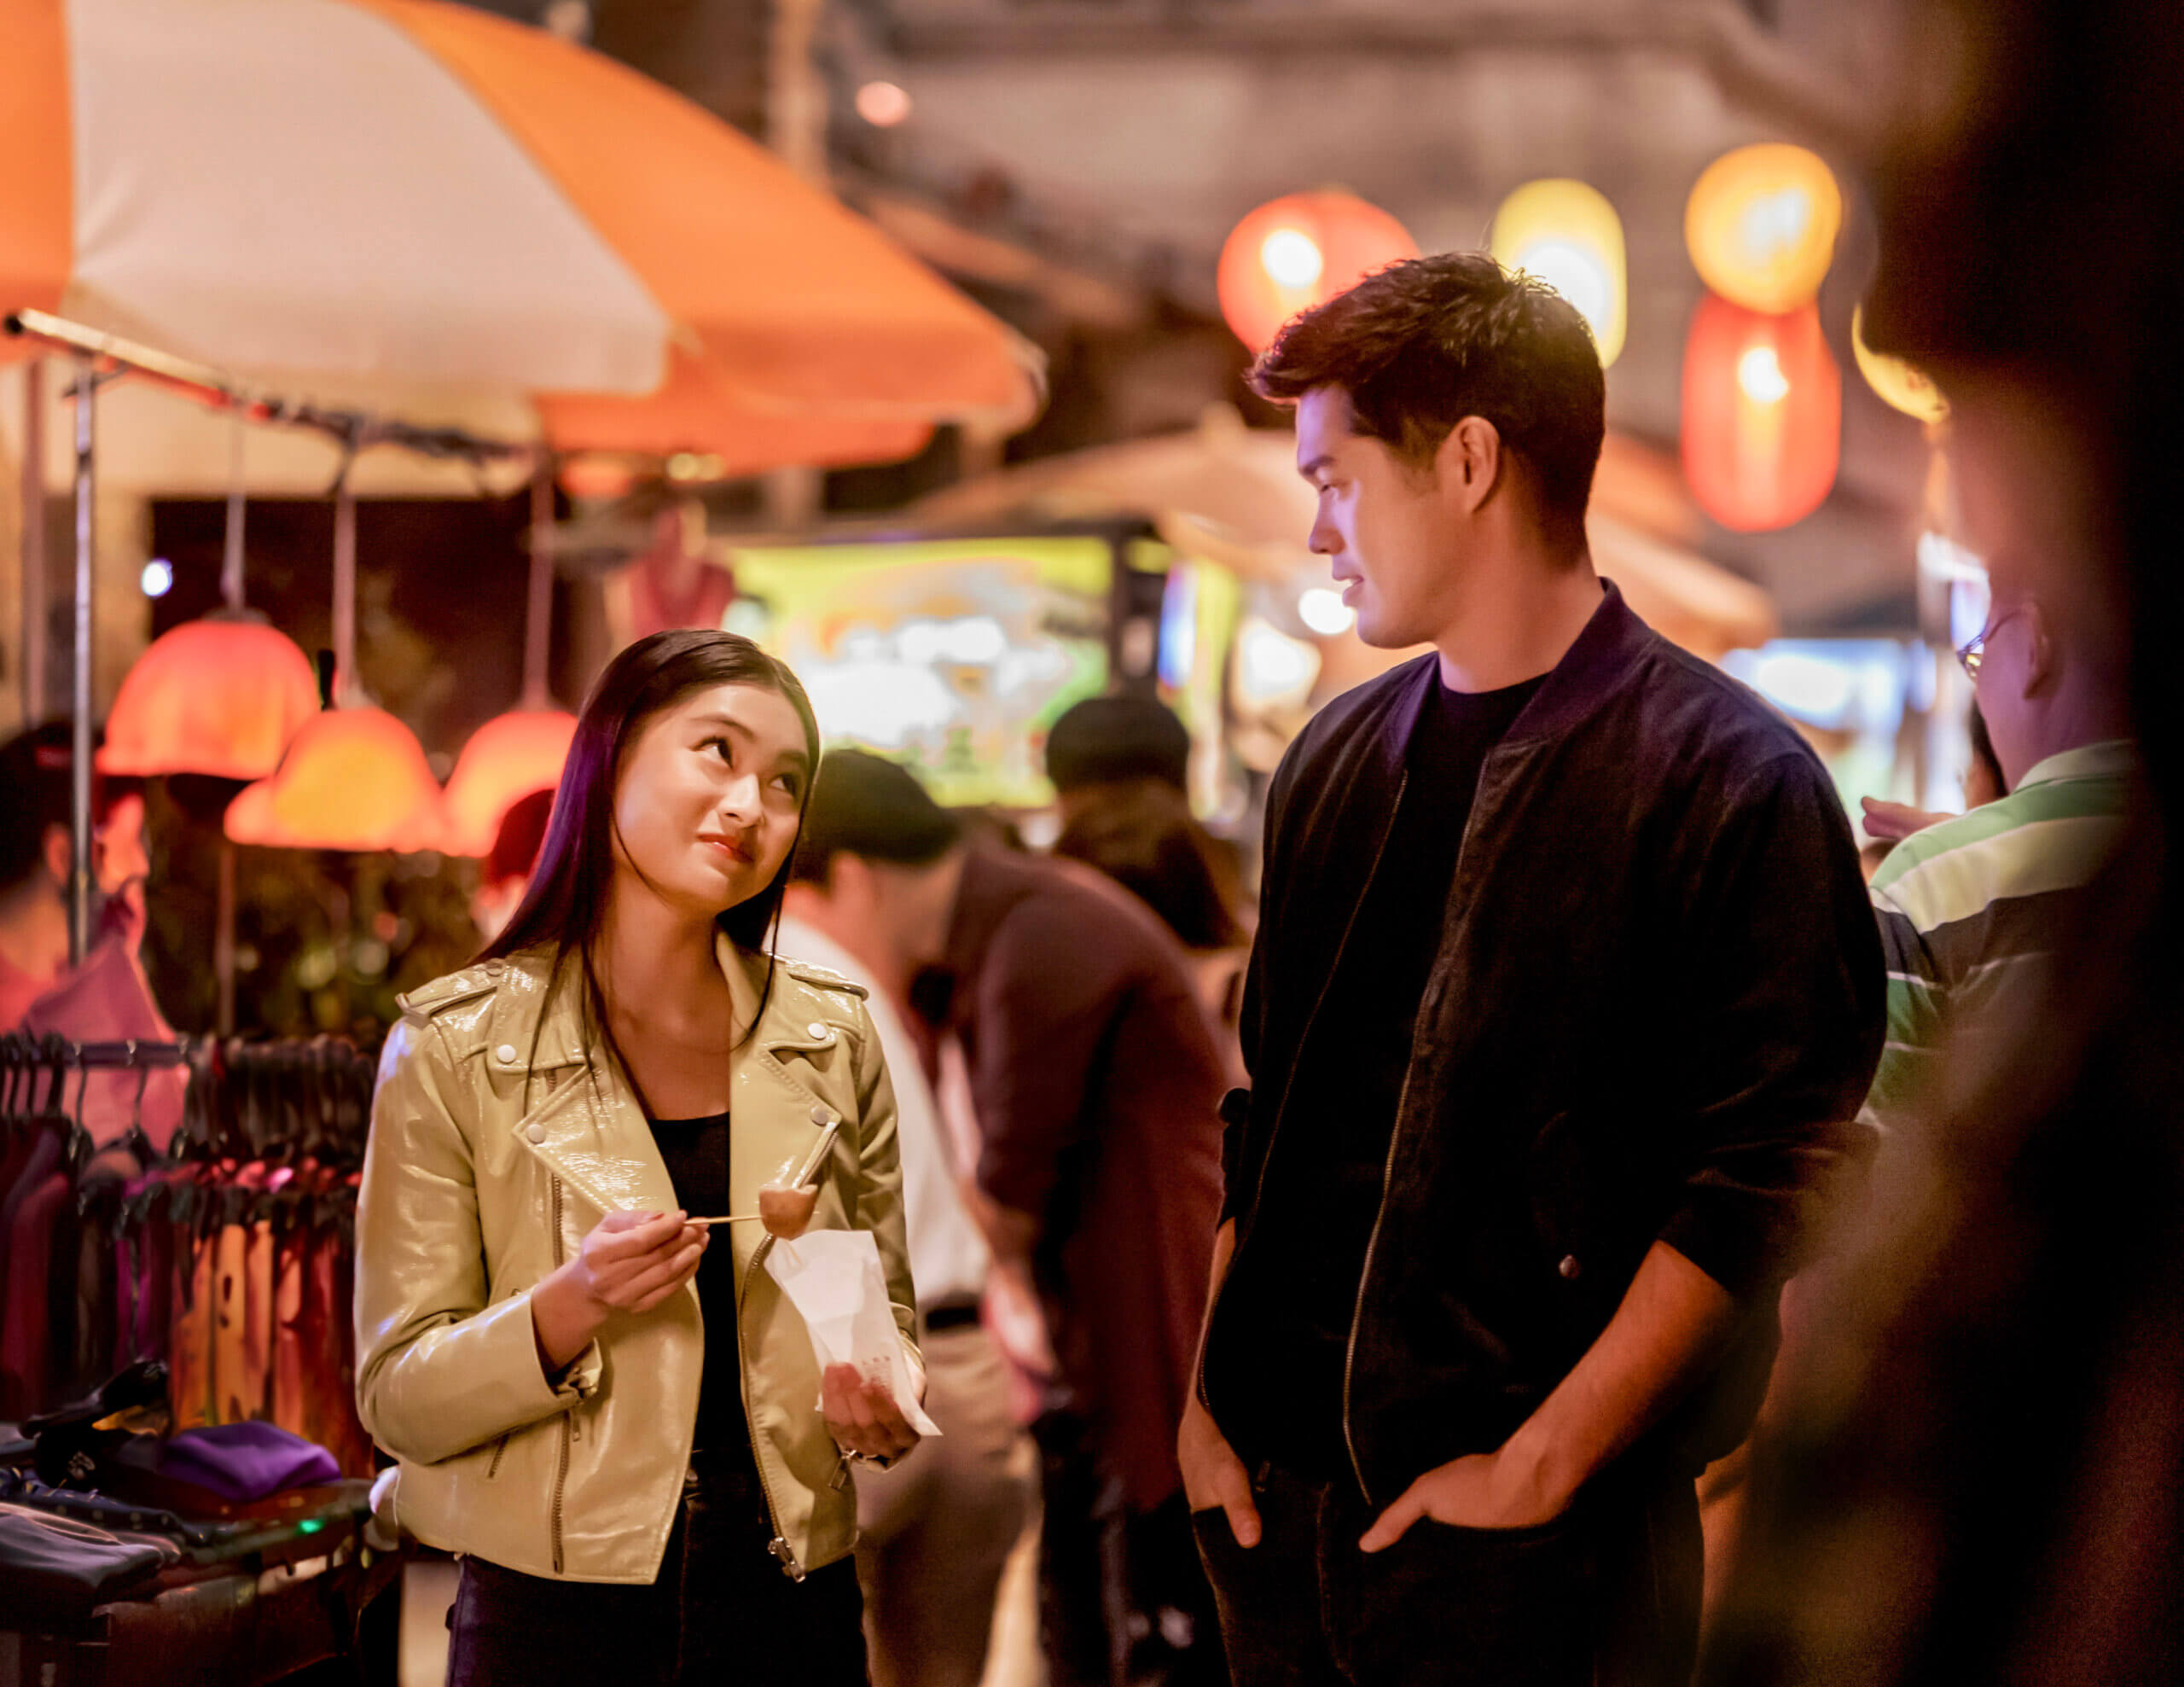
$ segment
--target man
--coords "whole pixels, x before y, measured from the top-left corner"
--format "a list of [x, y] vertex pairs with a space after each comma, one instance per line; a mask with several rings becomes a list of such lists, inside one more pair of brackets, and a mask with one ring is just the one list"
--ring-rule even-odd
[[949, 910], [948, 888], [929, 870], [959, 844], [957, 828], [900, 770], [872, 758], [839, 753], [825, 759], [806, 810], [778, 938], [781, 952], [828, 967], [865, 985], [896, 1095], [905, 1210], [927, 1375], [926, 1409], [944, 1431], [892, 1469], [859, 1474], [859, 1561], [876, 1687], [976, 1687], [984, 1674], [1002, 1568], [1031, 1515], [1037, 1455], [1012, 1416], [1005, 1363], [979, 1318], [990, 1258], [960, 1189], [958, 1170], [919, 1051], [899, 1016], [911, 976], [941, 951]]
[[2126, 684], [2127, 653], [2100, 634], [2101, 620], [2044, 602], [2018, 580], [2007, 557], [1998, 565], [1987, 623], [1960, 652], [2009, 794], [1956, 817], [1910, 833], [1874, 875], [1872, 890], [1889, 972], [1887, 1042], [1867, 1103], [1869, 1119], [1891, 1136], [1913, 1121], [1930, 1097], [1945, 1043], [1964, 1065], [1995, 1066], [1998, 1040], [2020, 1035], [2030, 1010], [2055, 989], [2054, 961], [2084, 925], [2091, 885], [2117, 851], [2137, 771]]
[[1198, 1395], [1179, 1439], [1182, 1462], [1237, 1683], [1682, 1683], [1693, 1667], [1700, 1567], [1693, 1475], [1740, 1436], [1764, 1374], [1774, 1298], [1820, 1186], [1844, 1148], [1879, 1044], [1882, 970], [1853, 841], [1825, 771], [1790, 729], [1748, 692], [1650, 632], [1592, 572], [1583, 521], [1604, 431], [1604, 380], [1588, 332], [1571, 305], [1477, 253], [1397, 264], [1292, 323], [1253, 372], [1260, 393], [1297, 409], [1298, 465], [1320, 497], [1312, 534], [1370, 644], [1435, 648], [1323, 709], [1290, 750], [1269, 793], [1262, 910], [1244, 1018], [1252, 1088], [1228, 1099], [1228, 1184]]
[[[1218, 1649], [1203, 1577], [1193, 1562], [1174, 1440], [1188, 1395], [1219, 1194], [1219, 1056], [1178, 945], [1144, 905], [1090, 870], [969, 842], [955, 842], [925, 864], [891, 864], [883, 890], [937, 945], [904, 958], [938, 962], [917, 992], [935, 1030], [959, 1042], [980, 1138], [973, 1200], [1000, 1271], [1038, 1286], [1057, 1370], [1034, 1429], [1044, 1455], [1043, 1621], [1050, 1678], [1060, 1687], [1167, 1671], [1179, 1679]], [[906, 771], [856, 752], [830, 752], [817, 783], [852, 777], [936, 827], [950, 823]]]
[[1086, 805], [1150, 786], [1187, 797], [1191, 743], [1188, 730], [1175, 713], [1153, 698], [1112, 695], [1081, 700], [1063, 712], [1050, 728], [1045, 749], [1046, 771], [1055, 789], [1062, 823], [1066, 828]]

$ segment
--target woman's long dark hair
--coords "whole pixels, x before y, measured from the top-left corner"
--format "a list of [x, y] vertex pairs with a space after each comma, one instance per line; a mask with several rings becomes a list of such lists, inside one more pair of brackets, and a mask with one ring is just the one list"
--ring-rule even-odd
[[[788, 667], [739, 634], [694, 629], [654, 633], [623, 649], [601, 674], [582, 710], [530, 886], [506, 928], [479, 952], [479, 962], [552, 945], [554, 988], [572, 958], [583, 976], [585, 1014], [620, 1063], [593, 963], [592, 950], [605, 916], [619, 838], [614, 813], [616, 788], [625, 750], [648, 722], [694, 693], [727, 684], [754, 685], [772, 690], [788, 701], [801, 722], [811, 767], [816, 769], [822, 748], [816, 721], [804, 689]], [[758, 1008], [762, 1015], [773, 983], [770, 939], [778, 919], [797, 840], [793, 839], [781, 868], [761, 892], [719, 915], [717, 928], [741, 949], [769, 953], [769, 968]], [[810, 787], [807, 781], [796, 819], [799, 835]]]

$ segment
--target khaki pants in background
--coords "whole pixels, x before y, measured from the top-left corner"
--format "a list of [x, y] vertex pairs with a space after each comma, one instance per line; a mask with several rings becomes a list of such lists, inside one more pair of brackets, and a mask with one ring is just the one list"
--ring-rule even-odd
[[979, 1687], [985, 1669], [996, 1596], [1004, 1566], [1033, 1515], [1038, 1483], [1037, 1454], [1010, 1411], [1008, 1373], [999, 1352], [983, 1327], [973, 1323], [928, 1334], [921, 1343], [927, 1371], [926, 1410], [942, 1431], [887, 1472], [860, 1468], [856, 1476], [862, 1538], [857, 1550], [874, 1687]]

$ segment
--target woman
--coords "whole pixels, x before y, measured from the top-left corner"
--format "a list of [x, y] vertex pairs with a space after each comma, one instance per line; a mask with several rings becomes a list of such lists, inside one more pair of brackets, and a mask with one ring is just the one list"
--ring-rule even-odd
[[386, 1050], [358, 1212], [358, 1400], [363, 1423], [400, 1462], [395, 1509], [413, 1535], [464, 1556], [450, 1649], [450, 1683], [596, 1681], [610, 1663], [617, 1685], [708, 1679], [862, 1684], [865, 1675], [847, 1460], [898, 1457], [916, 1439], [891, 1394], [840, 1366], [822, 1377], [806, 1331], [759, 1260], [771, 1244], [756, 1225], [705, 1226], [702, 1217], [755, 1212], [760, 1186], [826, 1143], [815, 1225], [869, 1230], [877, 1240], [898, 1331], [920, 1376], [899, 1193], [893, 1097], [861, 986], [767, 952], [820, 743], [807, 699], [788, 670], [736, 635], [677, 630], [642, 639], [613, 660], [584, 709], [532, 884], [507, 928], [471, 968], [411, 994]]

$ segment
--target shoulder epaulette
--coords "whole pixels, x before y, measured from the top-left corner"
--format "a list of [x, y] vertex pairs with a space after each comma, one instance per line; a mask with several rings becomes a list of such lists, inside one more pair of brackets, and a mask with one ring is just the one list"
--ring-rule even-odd
[[396, 998], [404, 1015], [427, 1020], [448, 1009], [491, 992], [497, 988], [501, 968], [498, 963], [490, 963], [439, 978]]
[[869, 992], [866, 986], [824, 966], [781, 957], [778, 962], [782, 969], [799, 980], [823, 988], [841, 991], [862, 999], [868, 997]]

